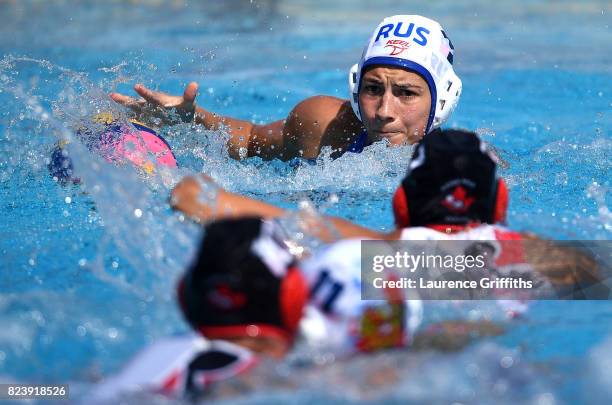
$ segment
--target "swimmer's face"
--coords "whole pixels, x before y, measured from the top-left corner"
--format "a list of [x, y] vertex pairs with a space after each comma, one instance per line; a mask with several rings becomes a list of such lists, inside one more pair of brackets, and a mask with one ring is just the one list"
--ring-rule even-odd
[[373, 142], [386, 138], [393, 144], [413, 144], [419, 141], [425, 134], [429, 114], [431, 106], [431, 95], [426, 81], [418, 74], [394, 67], [373, 67], [364, 74], [361, 84], [359, 95], [359, 102], [362, 121], [368, 132], [369, 141]]

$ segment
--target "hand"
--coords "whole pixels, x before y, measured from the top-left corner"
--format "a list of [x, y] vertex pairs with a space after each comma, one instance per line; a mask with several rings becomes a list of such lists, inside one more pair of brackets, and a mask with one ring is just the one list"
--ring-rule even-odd
[[205, 222], [216, 219], [222, 218], [223, 214], [218, 213], [218, 199], [220, 195], [223, 196], [225, 192], [209, 175], [201, 174], [197, 177], [187, 176], [178, 183], [171, 192], [170, 203], [173, 209], [178, 210], [186, 214], [197, 222]]
[[138, 99], [118, 93], [111, 93], [110, 96], [114, 101], [131, 109], [137, 114], [137, 119], [147, 121], [157, 118], [159, 124], [177, 124], [177, 115], [181, 122], [189, 122], [193, 121], [196, 107], [195, 100], [199, 85], [195, 82], [191, 82], [186, 86], [183, 96], [174, 96], [161, 92], [152, 91], [141, 84], [136, 84], [133, 89], [142, 97]]

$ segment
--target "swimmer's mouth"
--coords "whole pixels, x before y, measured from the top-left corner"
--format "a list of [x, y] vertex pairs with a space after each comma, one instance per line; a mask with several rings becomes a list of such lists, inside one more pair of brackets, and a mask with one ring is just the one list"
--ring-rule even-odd
[[398, 131], [374, 131], [374, 134], [380, 138], [390, 138], [403, 135], [402, 132]]

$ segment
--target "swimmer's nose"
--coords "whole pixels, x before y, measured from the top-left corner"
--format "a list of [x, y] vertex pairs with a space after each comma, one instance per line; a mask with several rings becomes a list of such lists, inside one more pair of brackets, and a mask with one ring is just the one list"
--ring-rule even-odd
[[376, 119], [381, 122], [389, 122], [394, 120], [392, 112], [393, 112], [392, 101], [393, 96], [390, 91], [386, 91], [379, 100], [378, 107], [376, 111]]

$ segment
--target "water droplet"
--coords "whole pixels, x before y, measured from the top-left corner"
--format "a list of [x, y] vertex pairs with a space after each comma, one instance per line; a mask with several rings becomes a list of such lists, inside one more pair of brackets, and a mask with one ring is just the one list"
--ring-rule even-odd
[[109, 338], [112, 339], [116, 339], [118, 335], [118, 330], [114, 328], [109, 328], [107, 332]]
[[474, 377], [478, 376], [479, 372], [479, 366], [473, 363], [471, 363], [466, 366], [466, 372], [469, 376]]
[[67, 196], [64, 200], [66, 204], [70, 204], [72, 200], [71, 201], [71, 197]]
[[119, 263], [117, 261], [113, 261], [111, 264], [111, 266], [113, 269], [117, 269], [119, 267]]
[[505, 356], [501, 358], [500, 363], [501, 367], [506, 368], [511, 368], [514, 363], [514, 361], [512, 357], [510, 356]]
[[247, 148], [243, 147], [241, 147], [238, 152], [239, 156], [240, 159], [244, 159], [248, 156], [248, 152]]
[[78, 262], [79, 266], [84, 267], [86, 265], [87, 261], [85, 258], [81, 258]]
[[138, 218], [141, 218], [142, 216], [142, 210], [138, 208], [134, 210], [134, 216]]
[[550, 393], [544, 393], [539, 396], [537, 400], [538, 405], [551, 405], [555, 404], [555, 400], [553, 395]]
[[82, 337], [84, 337], [87, 333], [87, 331], [85, 327], [81, 325], [80, 324], [77, 328], [77, 334]]

